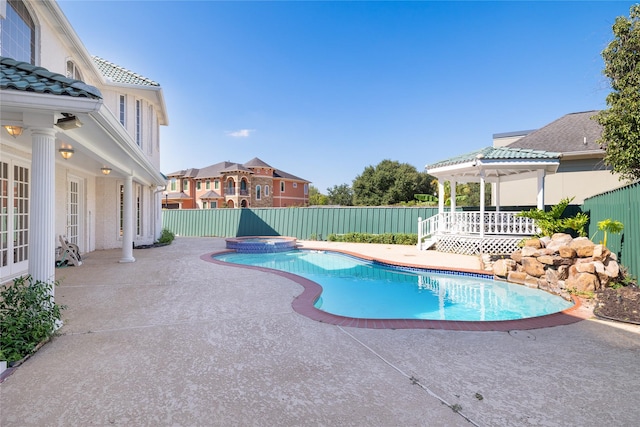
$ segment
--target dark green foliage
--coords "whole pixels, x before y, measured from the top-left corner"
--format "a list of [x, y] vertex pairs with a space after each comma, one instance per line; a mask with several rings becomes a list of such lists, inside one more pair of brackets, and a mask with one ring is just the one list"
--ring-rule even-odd
[[161, 233], [161, 235], [159, 239], [158, 240], [159, 243], [164, 244], [170, 244], [175, 238], [175, 236], [173, 232], [168, 229], [164, 228]]
[[349, 185], [345, 184], [335, 185], [332, 187], [327, 189], [328, 193], [328, 204], [332, 205], [349, 206], [353, 206], [353, 191]]
[[34, 280], [29, 276], [15, 279], [12, 285], [7, 285], [0, 293], [0, 360], [6, 360], [10, 362], [18, 361], [32, 352], [38, 344], [52, 336], [60, 323], [62, 307], [52, 301], [53, 284]]
[[408, 234], [404, 233], [396, 234], [389, 233], [381, 234], [355, 233], [348, 233], [344, 234], [329, 234], [326, 240], [336, 242], [363, 243], [386, 244], [413, 245], [417, 245], [417, 234]]
[[384, 160], [377, 165], [366, 167], [362, 174], [356, 177], [353, 182], [353, 201], [355, 205], [368, 206], [388, 206], [413, 201], [415, 194], [433, 194], [431, 183], [433, 178], [423, 172], [418, 172], [414, 166], [389, 160]]
[[636, 4], [630, 8], [630, 17], [617, 17], [612, 28], [615, 37], [604, 50], [602, 54], [605, 64], [604, 75], [609, 78], [611, 84], [612, 92], [607, 96], [606, 101], [609, 108], [600, 112], [594, 117], [597, 122], [603, 126], [603, 134], [599, 142], [606, 152], [604, 160], [623, 179], [631, 181], [640, 179], [640, 66], [640, 5]]

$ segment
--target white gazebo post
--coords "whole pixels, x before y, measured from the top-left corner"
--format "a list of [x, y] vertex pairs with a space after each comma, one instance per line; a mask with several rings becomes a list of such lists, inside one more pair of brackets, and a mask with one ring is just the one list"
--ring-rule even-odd
[[127, 175], [124, 182], [123, 197], [123, 234], [122, 253], [122, 257], [119, 262], [122, 263], [128, 263], [135, 262], [135, 258], [133, 256], [133, 196], [132, 191], [133, 187], [132, 183], [134, 178], [130, 175]]
[[[35, 128], [31, 129], [32, 143], [31, 179], [30, 183], [31, 189], [29, 220], [29, 258], [28, 271], [30, 276], [36, 281], [52, 283], [55, 279], [55, 130], [51, 128]], [[53, 297], [53, 287], [51, 291]]]
[[438, 179], [438, 217], [437, 228], [436, 232], [442, 232], [447, 229], [444, 212], [445, 194], [445, 190], [444, 179]]
[[537, 196], [537, 208], [541, 210], [545, 209], [544, 197], [545, 169], [537, 169], [537, 189], [538, 187]]
[[485, 221], [485, 173], [483, 169], [480, 173], [480, 237], [482, 238], [484, 237]]
[[450, 209], [452, 218], [456, 210], [456, 193], [457, 181], [453, 178], [450, 182]]
[[500, 181], [499, 178], [497, 182], [496, 182], [494, 187], [495, 191], [495, 204], [496, 212], [500, 212]]

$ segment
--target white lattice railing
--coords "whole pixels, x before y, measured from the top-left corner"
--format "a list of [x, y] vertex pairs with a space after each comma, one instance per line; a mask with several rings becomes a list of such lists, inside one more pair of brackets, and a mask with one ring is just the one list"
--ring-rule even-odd
[[444, 212], [423, 220], [419, 217], [418, 226], [418, 249], [425, 249], [437, 242], [442, 235], [474, 236], [478, 237], [491, 236], [531, 236], [537, 233], [538, 229], [532, 219], [517, 216], [518, 212], [485, 212], [483, 216], [480, 211], [468, 211], [464, 212]]

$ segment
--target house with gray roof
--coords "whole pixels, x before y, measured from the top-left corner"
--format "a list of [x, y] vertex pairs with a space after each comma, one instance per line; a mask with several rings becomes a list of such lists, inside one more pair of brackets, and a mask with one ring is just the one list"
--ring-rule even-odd
[[134, 262], [133, 246], [156, 242], [162, 229], [160, 194], [165, 184], [165, 177], [160, 171], [159, 127], [169, 124], [162, 89], [157, 82], [101, 58], [90, 55], [55, 1], [9, 0], [0, 2], [0, 126], [0, 283], [28, 273], [37, 280], [54, 281], [56, 273], [55, 265], [63, 261], [65, 245], [73, 244], [82, 255], [95, 250], [118, 248], [122, 250], [120, 262]]
[[[588, 111], [568, 114], [537, 130], [530, 131], [505, 146], [510, 148], [538, 150], [560, 153], [560, 163], [556, 174], [545, 176], [545, 203], [552, 206], [567, 197], [574, 197], [573, 204], [580, 204], [587, 198], [618, 187], [622, 185], [617, 175], [611, 173], [611, 168], [606, 166], [603, 160], [605, 152], [597, 142], [602, 133], [602, 128], [593, 118], [599, 111]], [[536, 191], [536, 177], [527, 178], [521, 176], [517, 181], [504, 182], [499, 185], [500, 194], [492, 194], [494, 202], [497, 196], [503, 206], [524, 206], [533, 204], [530, 195]], [[501, 135], [494, 135], [494, 146], [501, 145]], [[493, 191], [497, 191], [494, 185]]]
[[163, 205], [169, 209], [201, 209], [254, 207], [252, 208], [308, 206], [309, 200], [309, 181], [274, 167], [256, 157], [242, 164], [225, 161], [210, 165], [200, 169], [193, 169], [182, 170], [167, 174], [167, 188], [163, 195]]

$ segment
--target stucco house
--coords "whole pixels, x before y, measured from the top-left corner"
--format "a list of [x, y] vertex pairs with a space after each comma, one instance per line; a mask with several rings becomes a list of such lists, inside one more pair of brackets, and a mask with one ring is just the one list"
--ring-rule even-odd
[[163, 206], [169, 209], [202, 209], [251, 207], [255, 208], [308, 206], [309, 200], [309, 181], [275, 168], [258, 158], [254, 158], [243, 164], [226, 161], [221, 162], [199, 169], [187, 169], [168, 174], [167, 188], [163, 195]]
[[101, 58], [90, 55], [55, 1], [0, 0], [0, 216], [0, 283], [29, 272], [36, 280], [54, 281], [56, 254], [60, 236], [64, 236], [84, 253], [101, 249], [122, 248], [121, 262], [134, 262], [133, 245], [153, 243], [159, 237], [161, 230], [161, 194], [166, 181], [159, 169], [160, 155], [159, 126], [169, 124], [162, 89], [158, 83]]
[[[545, 177], [545, 204], [554, 205], [566, 197], [575, 197], [572, 204], [581, 204], [584, 199], [621, 186], [618, 176], [611, 173], [611, 168], [606, 166], [603, 161], [605, 152], [597, 142], [602, 133], [602, 127], [592, 118], [599, 111], [588, 111], [568, 114], [537, 130], [493, 135], [493, 146], [537, 150], [560, 153], [560, 164], [555, 174], [550, 174]], [[502, 206], [521, 206], [532, 205], [531, 194], [536, 191], [536, 177], [519, 176], [517, 180], [501, 182], [499, 199]], [[492, 193], [494, 205], [497, 194]], [[492, 191], [496, 191], [495, 185]]]

